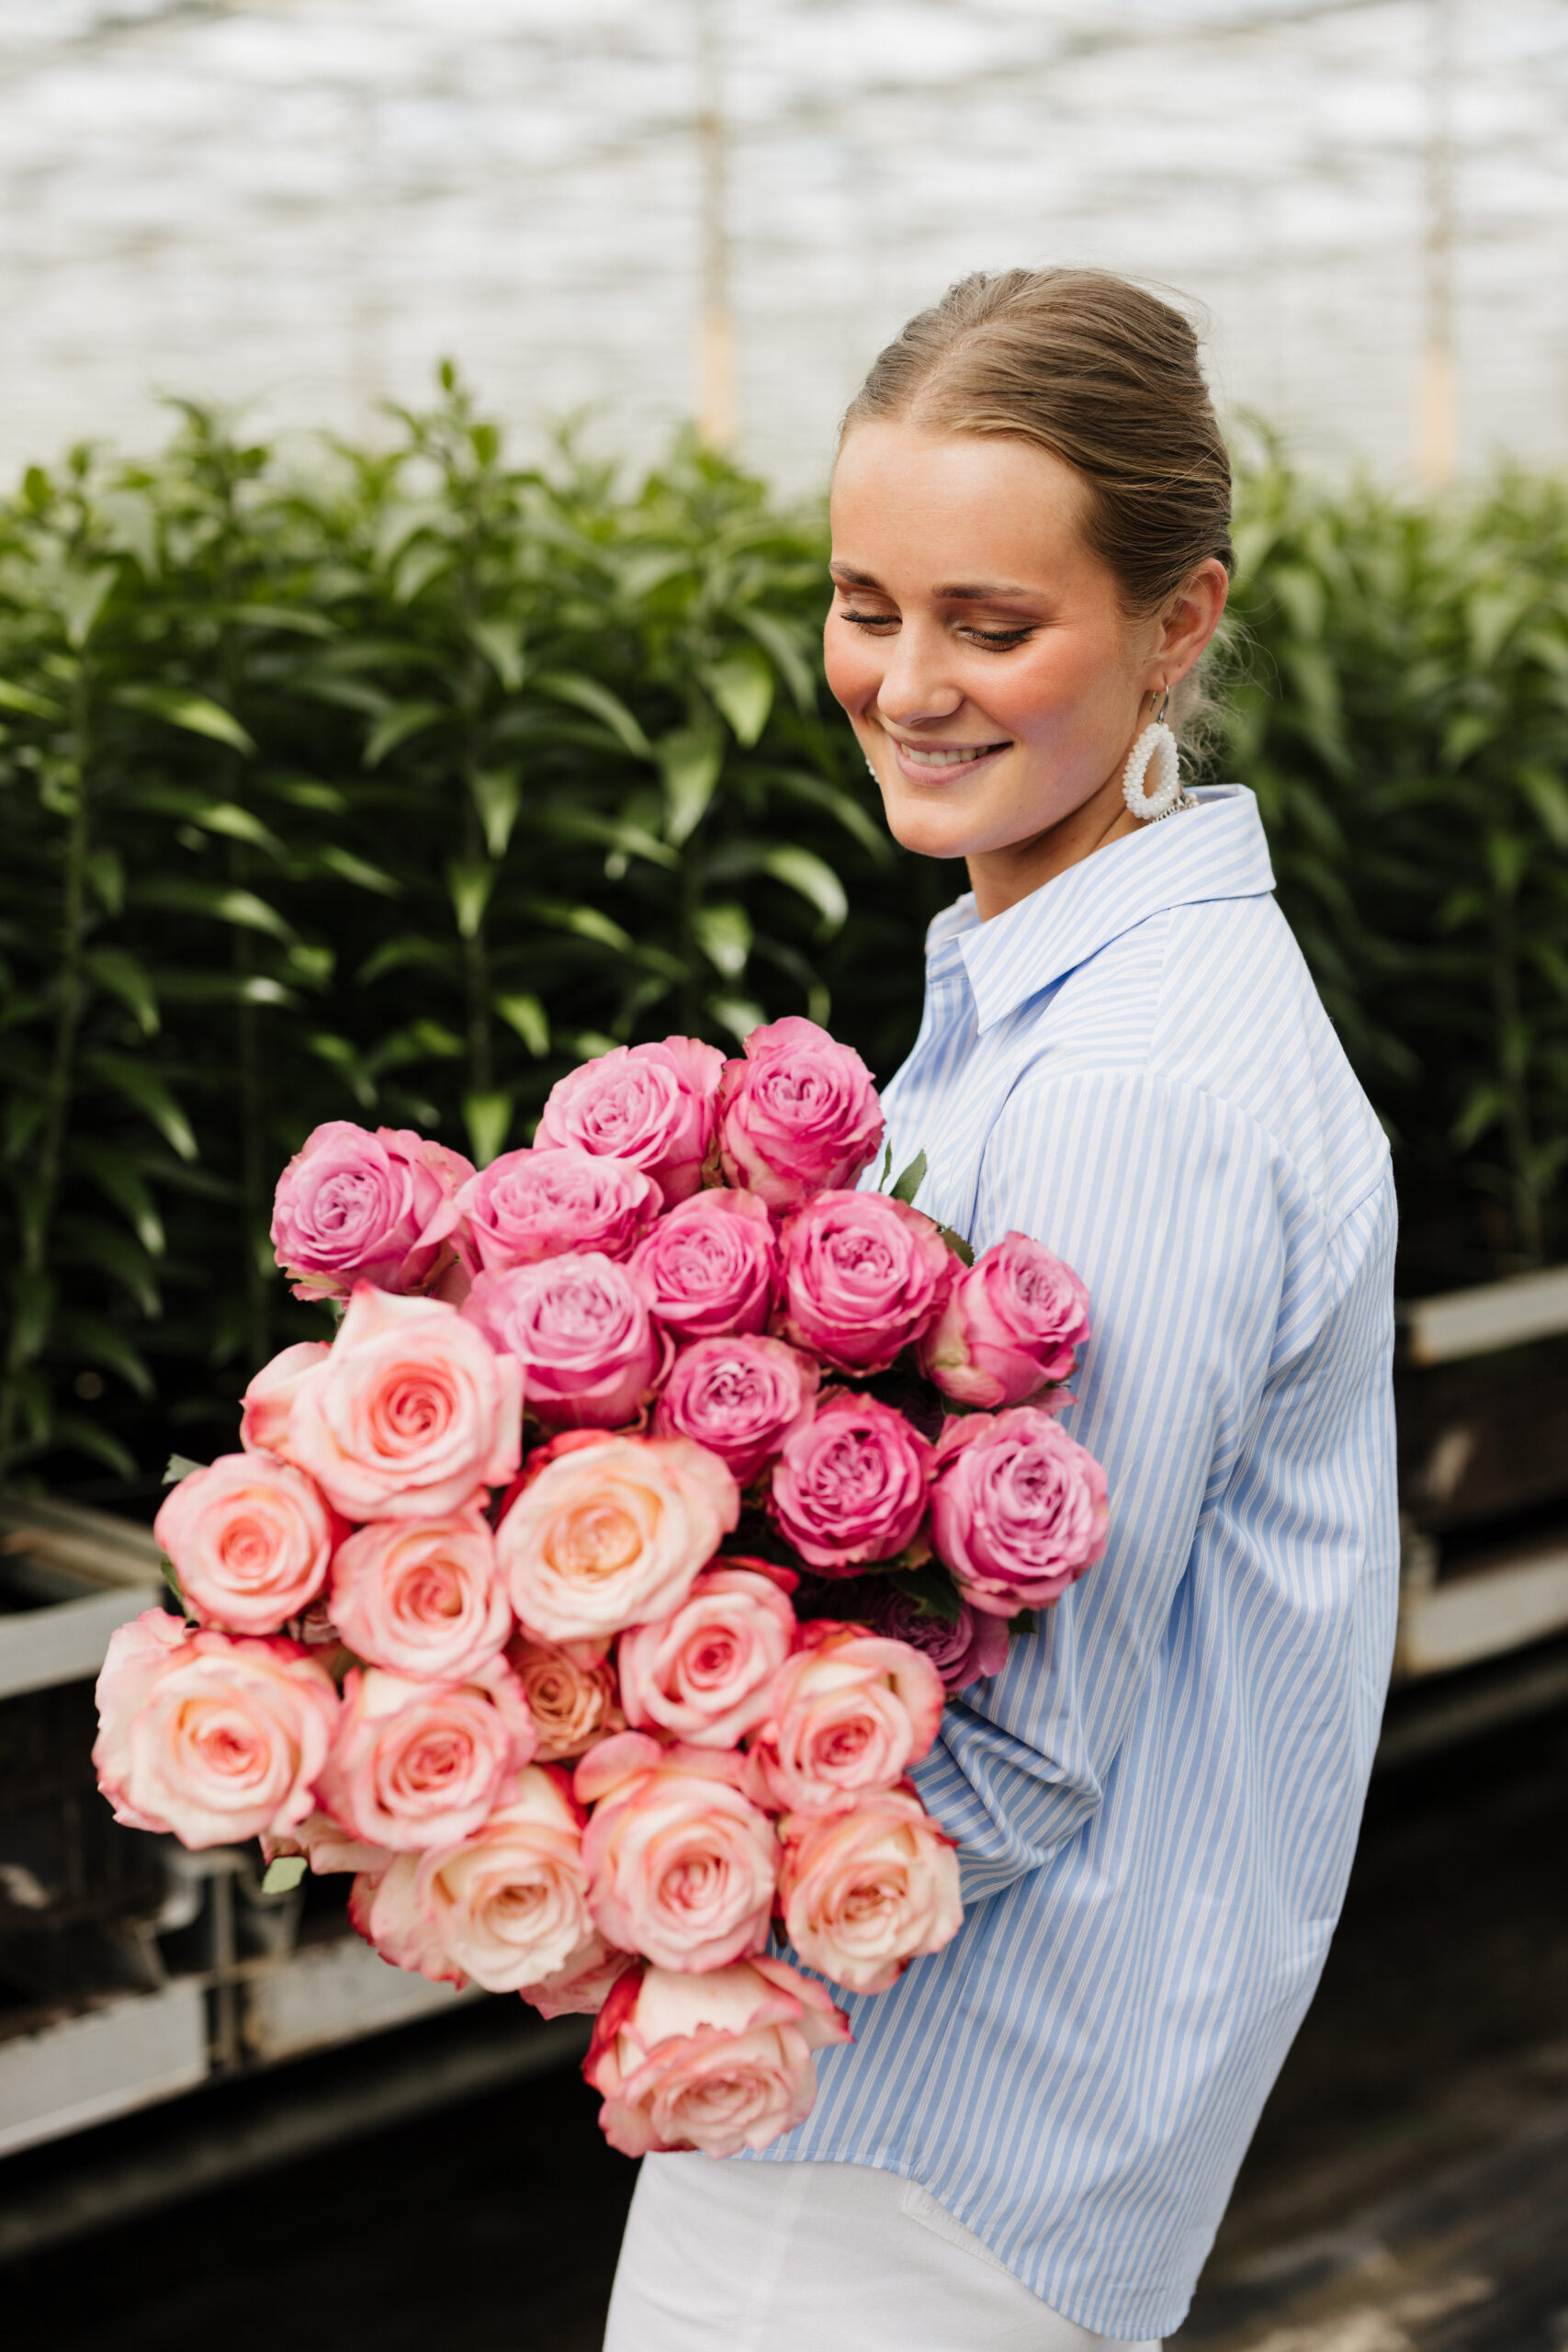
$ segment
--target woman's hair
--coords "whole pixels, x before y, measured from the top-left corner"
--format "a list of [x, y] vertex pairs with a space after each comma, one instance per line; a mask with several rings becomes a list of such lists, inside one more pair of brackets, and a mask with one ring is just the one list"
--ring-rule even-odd
[[[897, 419], [942, 432], [1003, 436], [1032, 442], [1073, 467], [1088, 486], [1085, 539], [1116, 576], [1126, 609], [1139, 616], [1158, 611], [1205, 559], [1213, 557], [1233, 571], [1230, 459], [1200, 363], [1199, 342], [1190, 322], [1168, 301], [1107, 271], [1064, 267], [973, 275], [957, 282], [935, 305], [915, 316], [876, 358], [843, 420], [840, 440], [862, 421]], [[1188, 717], [1202, 688], [1180, 695]]]

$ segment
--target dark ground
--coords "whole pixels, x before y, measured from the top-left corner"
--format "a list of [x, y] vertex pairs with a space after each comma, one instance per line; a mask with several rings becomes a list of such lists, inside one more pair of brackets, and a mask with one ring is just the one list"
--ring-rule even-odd
[[[1175, 2345], [1190, 2352], [1558, 2352], [1568, 2344], [1568, 1714], [1390, 1772], [1375, 1783], [1350, 1897], [1319, 1996], [1267, 2109], [1193, 2312]], [[595, 2352], [633, 2168], [599, 2139], [592, 2098], [570, 2072], [502, 2090], [15, 2265], [0, 2276], [9, 2341], [71, 2352]], [[276, 2075], [0, 2165], [0, 2201], [85, 2161], [147, 2149], [200, 2106], [216, 2120], [280, 2089]]]

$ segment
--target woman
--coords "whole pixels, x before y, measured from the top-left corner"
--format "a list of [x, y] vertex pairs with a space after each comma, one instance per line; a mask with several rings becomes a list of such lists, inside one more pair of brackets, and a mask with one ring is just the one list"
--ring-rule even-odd
[[1181, 703], [1224, 607], [1229, 566], [1230, 469], [1187, 322], [1151, 294], [1097, 272], [1016, 272], [964, 281], [882, 354], [848, 415], [834, 481], [828, 668], [906, 847], [966, 862], [973, 890], [931, 926], [923, 1026], [886, 1100], [895, 1166], [928, 1153], [920, 1205], [984, 1248], [1014, 1227], [1049, 1243], [1089, 1284], [1095, 1329], [1067, 1425], [1110, 1473], [1111, 1547], [994, 1679], [966, 1690], [918, 1778], [925, 1802], [960, 1840], [967, 1917], [957, 1940], [875, 2000], [851, 2000], [856, 2045], [825, 2054], [812, 2118], [755, 2163], [667, 2155], [644, 2162], [611, 2312], [609, 2352], [874, 2352], [1151, 2345], [1179, 2324], [1258, 2115], [1316, 1984], [1348, 1872], [1390, 1661], [1398, 1578], [1390, 1370], [1394, 1207], [1387, 1151], [1279, 911], [1253, 796], [1236, 786], [1182, 794], [1158, 714]]

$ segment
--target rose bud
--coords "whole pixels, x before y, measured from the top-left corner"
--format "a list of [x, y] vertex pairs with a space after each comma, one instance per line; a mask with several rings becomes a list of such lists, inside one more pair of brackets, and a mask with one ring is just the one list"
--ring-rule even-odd
[[698, 2149], [714, 2157], [732, 2156], [742, 2147], [761, 2149], [806, 2119], [816, 2098], [815, 2050], [852, 2040], [848, 2020], [822, 1987], [779, 1961], [760, 1956], [711, 1973], [693, 1974], [653, 1968], [623, 1975], [604, 2001], [582, 2069], [586, 2081], [603, 2096], [600, 2123], [611, 2145], [626, 2155]]
[[713, 1136], [717, 1089], [725, 1060], [717, 1049], [691, 1038], [671, 1037], [659, 1044], [617, 1047], [566, 1074], [550, 1091], [536, 1136], [536, 1148], [576, 1147], [595, 1155], [615, 1157], [642, 1170], [659, 1184], [667, 1202], [680, 1201], [697, 1192]]
[[794, 1015], [753, 1030], [745, 1042], [744, 1057], [727, 1061], [719, 1094], [720, 1156], [727, 1182], [757, 1193], [775, 1213], [795, 1207], [819, 1190], [848, 1188], [874, 1157], [883, 1136], [883, 1114], [869, 1071], [857, 1053], [810, 1021]]
[[656, 1402], [653, 1425], [657, 1434], [687, 1438], [707, 1448], [726, 1462], [739, 1485], [748, 1484], [781, 1449], [786, 1438], [807, 1420], [821, 1378], [815, 1361], [782, 1340], [752, 1335], [702, 1340], [678, 1351], [668, 1379]]
[[457, 1196], [457, 1246], [474, 1272], [496, 1272], [570, 1253], [597, 1252], [616, 1260], [628, 1257], [654, 1224], [663, 1202], [660, 1187], [638, 1166], [571, 1148], [521, 1149], [502, 1154], [468, 1182]]
[[991, 1409], [1011, 1406], [1036, 1396], [1043, 1388], [1067, 1379], [1090, 1335], [1089, 1293], [1073, 1271], [1042, 1245], [1021, 1233], [1011, 1231], [956, 1275], [945, 1306], [919, 1343], [920, 1367], [936, 1386], [956, 1402]]
[[953, 1840], [944, 1836], [911, 1790], [897, 1789], [857, 1800], [852, 1809], [819, 1815], [790, 1815], [779, 1825], [784, 1857], [780, 1877], [779, 1909], [784, 1933], [803, 1962], [852, 1992], [876, 1994], [889, 1989], [912, 1959], [942, 1950], [963, 1923], [959, 1867]]
[[506, 1659], [518, 1678], [538, 1732], [537, 1762], [543, 1764], [576, 1758], [602, 1738], [627, 1727], [617, 1697], [617, 1678], [604, 1642], [538, 1643], [519, 1633], [507, 1644]]
[[640, 1965], [634, 1956], [611, 1948], [595, 1930], [558, 1973], [521, 1989], [522, 1996], [546, 2018], [570, 2014], [594, 2016], [602, 2009], [614, 1985], [627, 1970]]
[[400, 1294], [424, 1289], [451, 1261], [452, 1203], [459, 1187], [475, 1173], [471, 1162], [455, 1151], [412, 1131], [380, 1128], [373, 1134], [349, 1122], [335, 1121], [317, 1127], [286, 1168], [276, 1188], [270, 1236], [277, 1260], [301, 1298], [346, 1298], [358, 1282]]
[[332, 1618], [344, 1645], [360, 1659], [405, 1677], [460, 1682], [500, 1654], [513, 1630], [512, 1611], [499, 1571], [491, 1530], [479, 1511], [472, 1508], [427, 1521], [384, 1521], [368, 1523], [341, 1545], [333, 1562], [330, 1600]]
[[781, 1298], [773, 1327], [783, 1337], [840, 1370], [864, 1374], [886, 1370], [906, 1346], [919, 1339], [946, 1302], [956, 1261], [934, 1222], [906, 1204], [874, 1193], [838, 1191], [820, 1193], [785, 1218], [780, 1233]]
[[931, 1513], [931, 1540], [972, 1609], [1005, 1619], [1026, 1608], [1049, 1606], [1104, 1553], [1109, 1515], [1107, 1481], [1100, 1464], [1044, 1410], [1025, 1405], [989, 1417], [978, 1415], [950, 1420], [938, 1442]]
[[658, 1320], [681, 1342], [763, 1330], [772, 1308], [778, 1255], [768, 1207], [755, 1193], [710, 1188], [680, 1204], [659, 1221], [632, 1261], [632, 1271]]
[[632, 1627], [618, 1639], [617, 1662], [623, 1704], [629, 1723], [701, 1747], [731, 1748], [766, 1713], [773, 1678], [789, 1655], [795, 1630], [795, 1618], [782, 1577], [795, 1583], [789, 1573], [721, 1560], [699, 1577], [683, 1604], [667, 1618]]
[[933, 1463], [932, 1449], [902, 1415], [871, 1396], [832, 1389], [820, 1395], [810, 1418], [786, 1436], [773, 1467], [767, 1508], [780, 1532], [808, 1565], [824, 1572], [843, 1571], [865, 1561], [894, 1558], [912, 1542], [924, 1521]]
[[765, 1947], [776, 1883], [779, 1849], [771, 1822], [737, 1786], [744, 1768], [738, 1755], [679, 1747], [666, 1748], [643, 1734], [627, 1732], [593, 1748], [577, 1768], [574, 1784], [578, 1801], [594, 1806], [582, 1839], [589, 1907], [599, 1931], [616, 1948], [637, 1951], [663, 1968], [701, 1971], [716, 1968]]
[[299, 1645], [289, 1640], [237, 1638], [209, 1628], [189, 1633], [176, 1618], [152, 1609], [112, 1633], [96, 1688], [99, 1732], [92, 1755], [100, 1788], [123, 1826], [174, 1836], [190, 1849], [289, 1834], [314, 1811], [313, 1786], [322, 1770], [339, 1713], [339, 1698], [326, 1672]]
[[332, 1350], [327, 1342], [299, 1342], [285, 1349], [253, 1376], [242, 1397], [241, 1444], [247, 1453], [278, 1452], [295, 1396], [306, 1377], [328, 1358]]
[[431, 1923], [440, 1946], [472, 1981], [491, 1992], [513, 1992], [537, 1984], [577, 1959], [594, 1931], [587, 1909], [581, 1815], [563, 1784], [564, 1776], [534, 1765], [521, 1771], [479, 1828], [459, 1843], [426, 1852], [418, 1866], [416, 1905]]
[[868, 1610], [874, 1630], [921, 1651], [938, 1671], [948, 1692], [958, 1690], [973, 1681], [1000, 1674], [1007, 1662], [1009, 1641], [1007, 1626], [994, 1617], [974, 1611], [966, 1601], [955, 1600], [955, 1615], [950, 1620], [931, 1611], [923, 1614], [914, 1598], [887, 1577], [871, 1578]]
[[779, 1671], [773, 1687], [769, 1713], [753, 1736], [745, 1784], [758, 1801], [781, 1813], [804, 1814], [836, 1809], [846, 1800], [894, 1786], [929, 1752], [939, 1729], [945, 1696], [941, 1679], [928, 1658], [908, 1645], [827, 1621], [815, 1621], [802, 1630], [802, 1645]]
[[404, 1852], [391, 1857], [385, 1871], [364, 1872], [355, 1879], [348, 1903], [349, 1922], [389, 1964], [464, 1990], [468, 1981], [464, 1971], [444, 1946], [434, 1921], [418, 1898], [419, 1855]]
[[462, 1313], [499, 1353], [518, 1362], [526, 1404], [548, 1426], [610, 1428], [631, 1421], [664, 1377], [673, 1356], [672, 1344], [653, 1321], [644, 1298], [626, 1268], [599, 1252], [573, 1253], [477, 1278]]
[[372, 1843], [403, 1852], [450, 1845], [474, 1833], [487, 1817], [513, 1773], [532, 1758], [536, 1737], [522, 1695], [508, 1669], [497, 1661], [459, 1685], [414, 1680], [377, 1668], [351, 1670], [345, 1680], [343, 1713], [318, 1786], [321, 1803], [347, 1829]]
[[205, 1623], [237, 1634], [270, 1634], [310, 1605], [325, 1580], [333, 1543], [344, 1531], [316, 1485], [304, 1473], [265, 1454], [243, 1453], [220, 1457], [209, 1466], [191, 1472], [174, 1487], [157, 1513], [152, 1532], [175, 1569], [187, 1609]]

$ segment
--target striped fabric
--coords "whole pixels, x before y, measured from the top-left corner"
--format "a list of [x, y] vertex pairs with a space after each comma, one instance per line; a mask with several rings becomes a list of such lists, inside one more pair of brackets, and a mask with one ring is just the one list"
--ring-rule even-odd
[[1229, 786], [1201, 793], [1199, 807], [1103, 849], [982, 927], [966, 898], [931, 926], [925, 1017], [913, 1054], [886, 1094], [895, 1169], [928, 1152], [920, 1205], [985, 1247], [1012, 1227], [1046, 1241], [1090, 1287], [1095, 1330], [1066, 1425], [1106, 1465], [1112, 1493], [1110, 1550], [991, 1681], [971, 1686], [917, 1777], [930, 1807], [961, 1840], [968, 1917], [956, 1941], [878, 1998], [850, 1998], [856, 2046], [824, 2053], [815, 2114], [761, 2160], [836, 2159], [913, 2177], [1055, 2311], [1112, 2338], [1157, 2338], [1179, 2325], [1262, 2104], [1312, 1996], [1344, 1894], [1390, 1664], [1398, 1581], [1391, 1366], [1394, 1207], [1387, 1150], [1279, 910], [1253, 796]]

